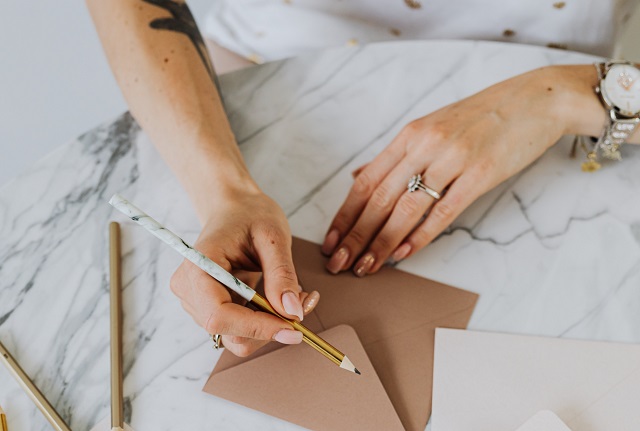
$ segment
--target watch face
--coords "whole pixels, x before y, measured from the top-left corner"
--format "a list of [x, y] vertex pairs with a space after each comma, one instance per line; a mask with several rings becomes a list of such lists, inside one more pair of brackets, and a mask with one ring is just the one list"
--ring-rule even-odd
[[608, 103], [618, 109], [623, 115], [630, 116], [634, 116], [640, 112], [640, 70], [630, 65], [619, 64], [611, 67], [601, 85], [602, 95]]

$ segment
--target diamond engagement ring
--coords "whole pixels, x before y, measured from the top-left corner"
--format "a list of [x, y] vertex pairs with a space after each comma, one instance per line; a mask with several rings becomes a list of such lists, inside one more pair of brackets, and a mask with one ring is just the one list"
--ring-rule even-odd
[[213, 348], [217, 350], [223, 347], [222, 345], [221, 338], [222, 336], [219, 334], [210, 334], [211, 339], [213, 342]]
[[420, 174], [416, 175], [412, 176], [408, 184], [408, 188], [409, 192], [413, 192], [417, 190], [421, 190], [425, 192], [435, 199], [435, 200], [439, 200], [441, 198], [441, 194], [432, 189], [422, 182], [422, 178]]

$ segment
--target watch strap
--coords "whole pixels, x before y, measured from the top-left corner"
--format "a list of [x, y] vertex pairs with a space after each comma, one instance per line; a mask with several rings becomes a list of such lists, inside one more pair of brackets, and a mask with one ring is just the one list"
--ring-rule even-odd
[[635, 131], [640, 121], [638, 118], [626, 119], [620, 119], [616, 117], [614, 112], [612, 111], [608, 117], [608, 123], [605, 127], [602, 135], [596, 144], [596, 150], [601, 150], [604, 157], [611, 160], [621, 160], [620, 148]]

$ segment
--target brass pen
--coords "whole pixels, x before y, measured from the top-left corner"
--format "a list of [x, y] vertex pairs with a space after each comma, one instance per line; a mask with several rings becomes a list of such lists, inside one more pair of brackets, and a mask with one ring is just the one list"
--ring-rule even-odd
[[118, 431], [124, 429], [123, 405], [123, 381], [122, 358], [122, 287], [121, 248], [120, 228], [119, 224], [115, 222], [110, 222], [109, 229], [110, 281], [110, 332], [111, 336], [110, 345], [111, 380], [111, 427], [112, 431]]
[[279, 314], [263, 296], [225, 270], [217, 264], [189, 245], [177, 235], [167, 229], [154, 219], [129, 202], [117, 193], [109, 200], [110, 204], [167, 244], [187, 259], [218, 281], [264, 311], [274, 315], [289, 323], [294, 329], [303, 333], [303, 341], [342, 368], [360, 375], [360, 373], [347, 356], [297, 321], [289, 319]]
[[13, 376], [49, 422], [56, 431], [71, 431], [68, 426], [53, 407], [20, 366], [6, 349], [2, 343], [0, 343], [0, 361], [3, 362]]
[[8, 427], [7, 423], [6, 416], [1, 406], [0, 407], [0, 431], [8, 431]]

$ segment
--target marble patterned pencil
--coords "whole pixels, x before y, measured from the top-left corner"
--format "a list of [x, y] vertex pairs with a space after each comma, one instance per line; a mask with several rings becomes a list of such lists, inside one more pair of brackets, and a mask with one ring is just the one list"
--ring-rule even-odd
[[270, 304], [266, 299], [250, 287], [238, 279], [207, 257], [189, 245], [185, 241], [118, 194], [116, 194], [110, 199], [109, 203], [128, 217], [146, 229], [155, 236], [160, 239], [212, 277], [264, 311], [272, 314], [286, 321], [295, 329], [303, 333], [303, 340], [312, 347], [341, 367], [357, 374], [361, 374], [347, 356], [297, 321], [288, 319], [280, 315]]

